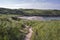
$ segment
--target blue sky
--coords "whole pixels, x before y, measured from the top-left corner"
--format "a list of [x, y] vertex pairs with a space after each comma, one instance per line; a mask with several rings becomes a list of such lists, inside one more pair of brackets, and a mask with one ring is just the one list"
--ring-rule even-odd
[[24, 8], [31, 9], [59, 9], [60, 11], [60, 0], [0, 0], [0, 7], [9, 8], [14, 9], [19, 8], [23, 8], [26, 9]]

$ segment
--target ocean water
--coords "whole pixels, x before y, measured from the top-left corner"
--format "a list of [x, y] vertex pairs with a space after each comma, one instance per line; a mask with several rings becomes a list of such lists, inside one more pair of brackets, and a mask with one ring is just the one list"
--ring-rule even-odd
[[23, 16], [21, 17], [17, 17], [19, 18], [29, 20], [42, 20], [40, 21], [45, 20], [60, 20], [60, 17], [46, 17], [34, 16]]

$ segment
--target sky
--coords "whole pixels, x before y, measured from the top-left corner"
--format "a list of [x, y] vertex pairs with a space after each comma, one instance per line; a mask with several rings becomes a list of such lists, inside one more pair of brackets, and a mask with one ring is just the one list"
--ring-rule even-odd
[[59, 9], [60, 11], [60, 0], [0, 0], [0, 7], [7, 8], [16, 9], [20, 8], [27, 9]]

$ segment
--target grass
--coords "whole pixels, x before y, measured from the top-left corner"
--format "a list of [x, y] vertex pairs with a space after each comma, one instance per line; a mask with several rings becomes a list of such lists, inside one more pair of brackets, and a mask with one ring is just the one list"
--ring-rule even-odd
[[35, 24], [32, 24], [32, 26], [34, 29], [34, 38], [31, 40], [60, 40], [60, 31], [59, 33], [60, 29], [60, 21], [51, 21], [49, 22], [35, 22]]
[[[12, 18], [9, 17], [13, 17], [9, 15], [9, 16], [8, 15], [2, 15], [2, 16], [0, 15], [0, 40], [23, 40], [23, 39], [25, 37], [26, 34], [24, 32], [20, 32], [19, 30], [22, 30], [22, 24], [25, 24], [32, 27], [33, 28], [33, 31], [34, 31], [31, 40], [60, 40], [60, 21], [25, 21], [25, 20], [19, 20], [19, 21], [18, 20], [13, 20]], [[15, 15], [14, 15], [15, 16]], [[9, 18], [10, 18], [10, 19]]]

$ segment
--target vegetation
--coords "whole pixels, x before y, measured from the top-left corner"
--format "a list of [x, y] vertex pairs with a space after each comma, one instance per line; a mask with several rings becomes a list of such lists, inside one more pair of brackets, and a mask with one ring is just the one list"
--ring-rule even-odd
[[31, 23], [33, 28], [34, 28], [34, 36], [32, 40], [60, 40], [59, 37], [60, 39], [60, 31], [59, 33], [60, 29], [60, 21], [48, 21], [44, 22], [35, 22]]
[[26, 23], [25, 24], [32, 27], [34, 32], [32, 36], [31, 40], [60, 40], [60, 21], [27, 21], [19, 19], [19, 20], [12, 18], [10, 17], [15, 16], [17, 15], [11, 15], [13, 16], [9, 15], [11, 16], [7, 15], [0, 15], [0, 40], [23, 40], [26, 34], [24, 32], [26, 31], [22, 32], [19, 31], [23, 29], [22, 24]]
[[[21, 29], [22, 24], [19, 22], [17, 22], [11, 19], [12, 18], [7, 18], [3, 16], [3, 17], [0, 18], [0, 40], [21, 40], [19, 39], [23, 40], [25, 34], [20, 32], [19, 30]], [[23, 34], [24, 34], [24, 35], [23, 36]], [[22, 37], [22, 38], [21, 39], [21, 37]]]
[[45, 10], [33, 9], [10, 9], [4, 8], [0, 8], [0, 14], [12, 14], [16, 15], [29, 16], [60, 16], [60, 10]]

